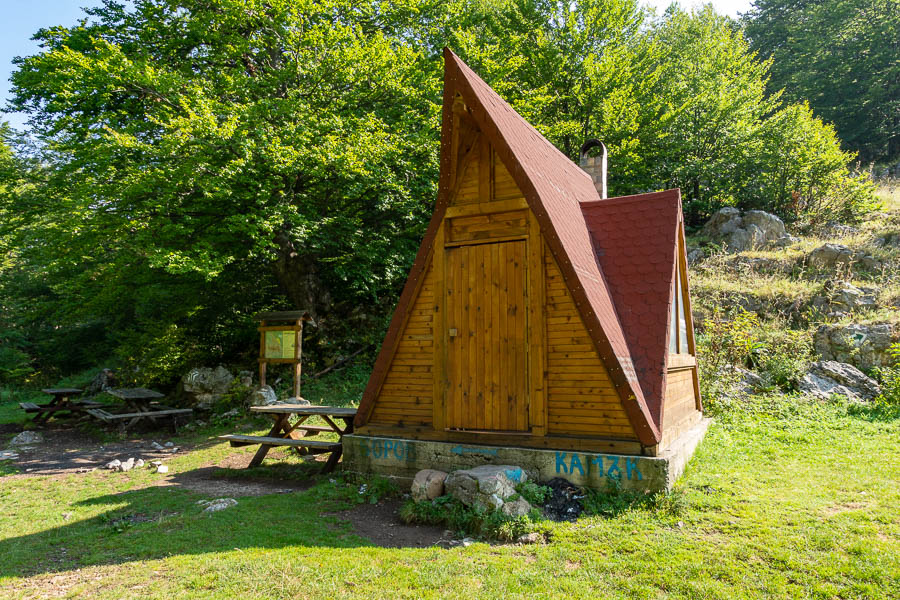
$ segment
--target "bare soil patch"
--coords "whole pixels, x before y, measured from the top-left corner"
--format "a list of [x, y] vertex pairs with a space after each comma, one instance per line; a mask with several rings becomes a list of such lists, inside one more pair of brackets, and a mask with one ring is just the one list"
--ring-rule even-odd
[[443, 528], [426, 525], [406, 525], [399, 519], [399, 509], [402, 502], [398, 499], [390, 499], [374, 504], [361, 504], [351, 509], [333, 514], [351, 523], [355, 534], [370, 541], [375, 545], [386, 548], [425, 548], [435, 546], [450, 547], [451, 536], [445, 536]]

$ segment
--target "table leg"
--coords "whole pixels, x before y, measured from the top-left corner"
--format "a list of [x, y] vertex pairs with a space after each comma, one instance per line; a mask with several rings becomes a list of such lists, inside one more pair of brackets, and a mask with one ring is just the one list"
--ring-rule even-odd
[[[289, 415], [278, 415], [272, 428], [266, 437], [282, 437], [286, 434], [290, 434]], [[266, 444], [262, 444], [246, 468], [252, 468], [260, 465], [272, 446]]]
[[340, 447], [332, 452], [322, 470], [322, 473], [329, 473], [333, 471], [336, 467], [341, 457], [342, 453], [342, 447]]

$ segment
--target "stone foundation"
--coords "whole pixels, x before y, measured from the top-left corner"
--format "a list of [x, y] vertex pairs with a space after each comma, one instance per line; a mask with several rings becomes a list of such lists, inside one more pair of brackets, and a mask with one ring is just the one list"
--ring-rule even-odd
[[342, 437], [344, 470], [365, 474], [375, 474], [400, 480], [403, 485], [410, 484], [416, 473], [423, 469], [435, 469], [447, 472], [489, 464], [514, 465], [524, 468], [531, 480], [547, 481], [555, 477], [561, 477], [579, 486], [603, 489], [615, 481], [624, 489], [639, 491], [669, 491], [683, 471], [688, 461], [707, 430], [710, 419], [704, 419], [680, 436], [659, 456], [636, 456], [528, 448], [479, 445], [380, 437], [353, 434]]

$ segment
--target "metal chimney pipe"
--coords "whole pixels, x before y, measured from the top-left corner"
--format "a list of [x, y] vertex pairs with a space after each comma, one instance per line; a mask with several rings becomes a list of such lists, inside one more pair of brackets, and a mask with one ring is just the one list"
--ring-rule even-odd
[[[595, 186], [602, 200], [608, 198], [607, 187], [607, 147], [598, 139], [589, 139], [581, 146], [580, 153], [580, 167], [591, 176]], [[587, 152], [596, 147], [601, 147], [601, 155], [596, 157], [589, 157]]]

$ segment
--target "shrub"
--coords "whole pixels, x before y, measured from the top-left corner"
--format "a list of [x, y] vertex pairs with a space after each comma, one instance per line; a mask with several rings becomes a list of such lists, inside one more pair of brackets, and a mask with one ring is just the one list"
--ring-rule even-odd
[[739, 380], [739, 374], [734, 368], [746, 365], [761, 347], [758, 332], [760, 325], [758, 316], [739, 307], [727, 316], [719, 307], [715, 307], [708, 319], [704, 321], [702, 331], [697, 337], [697, 347], [701, 394], [711, 406], [725, 397], [728, 391]]
[[760, 333], [760, 345], [753, 351], [752, 360], [754, 365], [758, 367], [764, 379], [773, 386], [777, 387], [784, 391], [791, 391], [795, 390], [800, 379], [804, 373], [812, 351], [812, 341], [808, 332], [788, 329], [783, 327], [779, 322], [773, 326], [761, 328]]
[[882, 394], [876, 399], [876, 403], [896, 407], [900, 407], [900, 343], [896, 343], [890, 347], [889, 352], [895, 360], [893, 366], [878, 369], [877, 375], [881, 381], [882, 390]]

